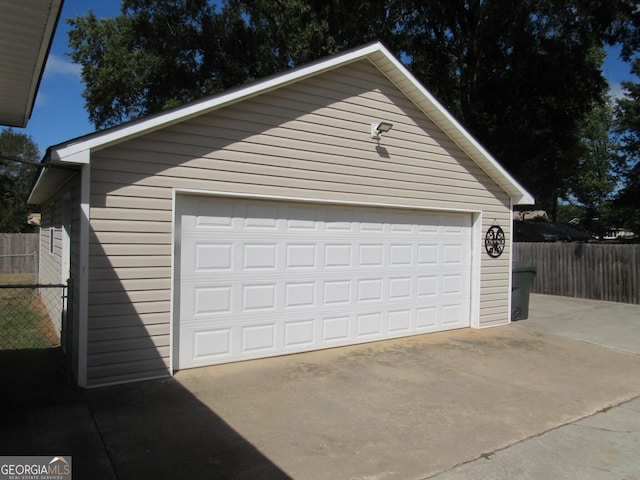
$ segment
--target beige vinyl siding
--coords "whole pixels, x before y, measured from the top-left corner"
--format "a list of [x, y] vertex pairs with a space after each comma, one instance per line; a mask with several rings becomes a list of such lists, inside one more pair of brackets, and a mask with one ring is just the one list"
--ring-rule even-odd
[[[40, 235], [40, 267], [39, 282], [43, 284], [57, 284], [64, 283], [62, 276], [62, 260], [63, 211], [65, 204], [64, 196], [69, 194], [71, 224], [69, 269], [71, 279], [79, 279], [79, 266], [80, 186], [79, 177], [76, 176], [66, 183], [51, 201], [42, 206], [42, 215]], [[78, 312], [79, 306], [78, 282], [73, 280], [69, 294], [70, 303], [67, 307], [69, 313], [67, 326], [70, 330], [67, 337], [66, 353], [70, 361], [72, 372], [77, 379], [78, 357], [78, 319], [73, 317], [73, 312]], [[55, 305], [46, 305], [55, 320], [56, 328], [60, 329], [59, 304], [56, 299]], [[53, 253], [51, 253], [50, 242], [50, 228], [54, 228], [54, 237]]]
[[[367, 61], [362, 61], [163, 129], [92, 154], [91, 187], [91, 220], [88, 370], [89, 386], [167, 374], [169, 363], [173, 188], [255, 195], [280, 196], [340, 202], [355, 202], [412, 207], [483, 212], [483, 232], [493, 224], [499, 224], [510, 237], [510, 198], [482, 170]], [[481, 255], [480, 326], [507, 322], [509, 250], [499, 259], [489, 259], [480, 243], [475, 254]], [[370, 123], [377, 120], [391, 121], [395, 127], [378, 142], [370, 138]]]
[[[62, 212], [64, 203], [61, 197], [58, 197], [43, 207], [41, 219], [40, 242], [39, 283], [45, 285], [61, 285], [62, 259]], [[49, 290], [44, 290], [40, 298], [47, 311], [56, 332], [59, 337], [62, 327], [62, 305], [56, 292]]]
[[[62, 219], [61, 212], [61, 199], [58, 198], [42, 206], [42, 211], [40, 231], [40, 253], [39, 276], [39, 282], [43, 284], [56, 284], [60, 282], [61, 270], [61, 223]], [[50, 243], [53, 238], [53, 245]]]

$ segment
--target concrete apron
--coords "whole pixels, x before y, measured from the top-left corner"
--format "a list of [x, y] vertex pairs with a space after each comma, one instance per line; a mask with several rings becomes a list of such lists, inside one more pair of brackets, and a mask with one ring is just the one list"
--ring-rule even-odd
[[184, 478], [407, 479], [428, 477], [640, 395], [640, 356], [524, 328], [509, 326], [480, 330], [467, 329], [297, 355], [182, 371], [172, 379], [94, 390], [89, 395], [92, 410], [119, 478]]

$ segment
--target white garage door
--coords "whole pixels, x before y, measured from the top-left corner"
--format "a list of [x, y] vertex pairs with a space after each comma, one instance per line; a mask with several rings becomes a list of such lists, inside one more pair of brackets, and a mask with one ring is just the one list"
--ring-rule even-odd
[[178, 200], [179, 262], [179, 306], [177, 368], [184, 368], [312, 350], [470, 326], [471, 215], [396, 209], [191, 196], [180, 196]]

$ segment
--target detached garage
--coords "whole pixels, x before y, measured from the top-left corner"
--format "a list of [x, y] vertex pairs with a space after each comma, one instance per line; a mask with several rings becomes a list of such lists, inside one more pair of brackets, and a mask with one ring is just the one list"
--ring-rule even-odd
[[534, 201], [381, 44], [377, 43], [174, 110], [50, 147], [29, 202], [42, 205], [41, 282], [71, 281], [72, 294], [62, 337], [79, 385], [89, 387], [166, 376], [179, 369], [280, 355], [458, 328], [501, 325], [510, 322], [512, 205]]

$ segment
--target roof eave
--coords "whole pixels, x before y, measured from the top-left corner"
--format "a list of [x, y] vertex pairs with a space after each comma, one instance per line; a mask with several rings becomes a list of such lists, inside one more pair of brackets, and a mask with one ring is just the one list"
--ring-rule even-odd
[[42, 205], [57, 194], [70, 179], [78, 173], [78, 167], [70, 166], [62, 167], [54, 165], [43, 166], [40, 171], [26, 203], [33, 205]]
[[[25, 16], [36, 18], [46, 15], [46, 21], [30, 31], [21, 33], [35, 39], [40, 43], [29, 48], [27, 58], [30, 62], [32, 58], [33, 66], [28, 76], [13, 72], [7, 81], [20, 82], [29, 87], [20, 90], [20, 94], [10, 98], [6, 97], [6, 103], [3, 107], [3, 113], [0, 123], [7, 126], [18, 127], [22, 128], [26, 127], [32, 114], [36, 98], [52, 43], [54, 35], [62, 10], [63, 0], [50, 0], [46, 2], [41, 2], [37, 4], [20, 4], [19, 8], [26, 11]], [[8, 55], [20, 55], [24, 58], [26, 52], [9, 52]], [[13, 63], [9, 61], [6, 67], [10, 68]], [[16, 35], [12, 39], [9, 32], [9, 40], [16, 40]], [[19, 7], [14, 4], [14, 8]]]

